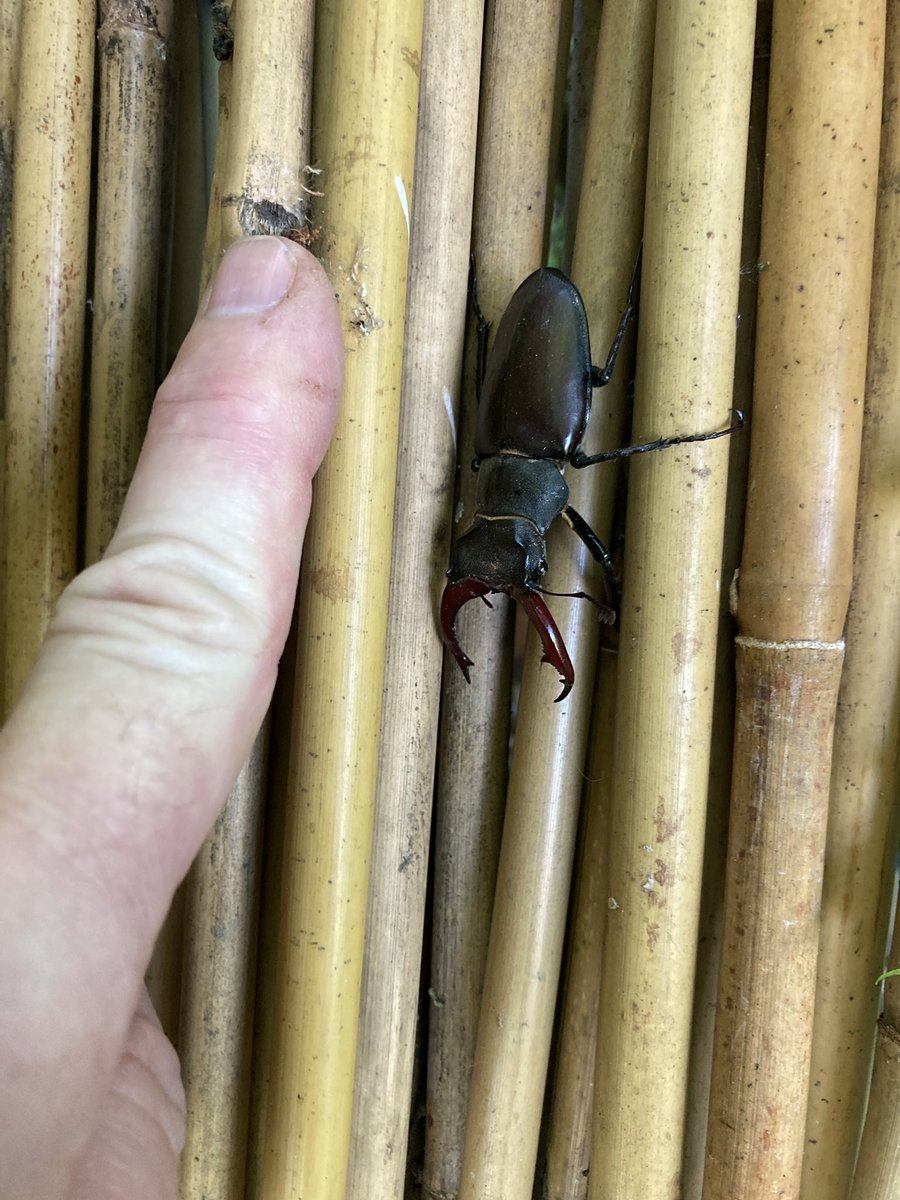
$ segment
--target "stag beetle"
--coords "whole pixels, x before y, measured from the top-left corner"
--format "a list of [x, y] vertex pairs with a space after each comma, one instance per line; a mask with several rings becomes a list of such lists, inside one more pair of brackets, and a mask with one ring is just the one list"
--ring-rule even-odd
[[615, 586], [609, 554], [590, 526], [568, 502], [569, 490], [562, 473], [566, 464], [579, 468], [685, 443], [707, 441], [732, 433], [744, 424], [739, 410], [729, 427], [706, 433], [661, 438], [588, 456], [581, 450], [594, 388], [608, 384], [632, 313], [640, 255], [628, 289], [625, 309], [603, 368], [592, 365], [586, 314], [580, 293], [564, 273], [552, 268], [539, 268], [521, 283], [504, 312], [490, 354], [485, 353], [488, 325], [478, 307], [473, 270], [471, 288], [478, 329], [477, 421], [473, 469], [479, 471], [475, 511], [471, 525], [455, 545], [440, 608], [442, 638], [469, 682], [472, 663], [458, 643], [455, 625], [459, 609], [471, 599], [506, 592], [520, 604], [542, 638], [543, 659], [559, 671], [563, 688], [556, 701], [564, 700], [574, 684], [574, 670], [560, 632], [541, 594], [540, 581], [547, 571], [545, 534], [559, 515], [581, 539], [604, 570], [608, 604], [598, 604], [602, 621], [615, 621]]

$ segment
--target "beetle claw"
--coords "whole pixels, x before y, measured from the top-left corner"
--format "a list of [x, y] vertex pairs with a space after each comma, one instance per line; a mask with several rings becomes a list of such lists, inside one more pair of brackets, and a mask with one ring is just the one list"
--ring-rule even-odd
[[474, 663], [464, 652], [458, 642], [456, 631], [456, 618], [461, 607], [470, 600], [480, 596], [491, 607], [485, 596], [491, 590], [489, 585], [474, 579], [466, 579], [446, 586], [441, 601], [441, 626], [444, 643], [458, 664], [467, 682], [471, 683], [469, 669]]
[[[575, 673], [562, 636], [547, 605], [539, 594], [531, 589], [517, 587], [509, 589], [509, 593], [522, 607], [531, 623], [540, 635], [543, 648], [542, 661], [552, 665], [559, 673], [563, 689], [555, 702], [560, 702], [568, 695], [574, 683]], [[487, 593], [495, 590], [482, 581], [470, 578], [446, 586], [442, 597], [440, 614], [443, 640], [459, 666], [467, 682], [471, 682], [469, 668], [474, 664], [459, 645], [456, 632], [456, 621], [460, 608], [470, 600], [480, 597], [487, 603]]]
[[513, 594], [522, 606], [530, 621], [540, 635], [543, 647], [542, 661], [554, 666], [559, 673], [563, 689], [556, 699], [557, 703], [562, 701], [569, 693], [574, 683], [575, 674], [573, 666], [561, 634], [548, 607], [539, 594], [528, 589], [517, 589]]

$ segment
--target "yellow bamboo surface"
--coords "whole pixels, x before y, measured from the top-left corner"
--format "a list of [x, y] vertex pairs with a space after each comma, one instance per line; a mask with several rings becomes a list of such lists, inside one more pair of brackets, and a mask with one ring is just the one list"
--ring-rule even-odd
[[22, 11], [9, 275], [10, 293], [6, 380], [6, 509], [4, 525], [6, 552], [6, 645], [4, 683], [6, 708], [12, 703], [37, 651], [58, 594], [75, 570], [78, 460], [86, 286], [94, 37], [93, 0], [75, 0], [62, 6], [51, 0], [31, 0]]
[[[740, 579], [738, 616], [742, 635], [767, 639], [817, 639], [833, 642], [842, 636], [849, 594], [867, 340], [867, 315], [876, 192], [885, 5], [879, 0], [851, 0], [836, 13], [833, 5], [775, 2], [761, 257], [756, 393], [769, 399], [755, 414], [751, 469], [751, 490]], [[754, 483], [762, 478], [781, 481], [775, 493]], [[853, 318], [859, 336], [849, 337], [846, 321]]]
[[607, 872], [609, 812], [611, 803], [617, 656], [601, 650], [597, 675], [597, 693], [586, 782], [585, 803], [574, 894], [572, 920], [561, 1006], [560, 1027], [547, 1122], [546, 1173], [545, 1193], [547, 1200], [587, 1200], [589, 1179], [594, 1068], [603, 945], [609, 889]]
[[900, 203], [894, 183], [900, 167], [900, 8], [889, 6], [885, 56], [885, 84], [868, 363], [856, 527], [854, 584], [846, 628], [846, 659], [837, 708], [827, 836], [802, 1197], [806, 1200], [842, 1200], [846, 1197], [865, 1111], [879, 995], [872, 982], [881, 970], [895, 870], [898, 783], [897, 756], [900, 745], [900, 625], [896, 618], [896, 590], [900, 569], [900, 327]]
[[[579, 722], [548, 718], [558, 742], [549, 743], [534, 704], [530, 718], [522, 706], [512, 764], [470, 1091], [459, 1200], [522, 1200], [532, 1197], [541, 1117], [571, 873], [587, 728], [587, 711]], [[536, 648], [527, 638], [522, 692], [535, 692], [549, 705], [559, 681], [543, 668]], [[560, 631], [568, 645], [576, 644], [577, 623], [555, 611]], [[546, 753], [540, 762], [529, 752], [536, 741]], [[550, 553], [562, 551], [561, 538], [551, 539]]]
[[[814, 995], [820, 870], [828, 787], [827, 770], [815, 777], [803, 761], [798, 764], [798, 743], [808, 757], [830, 758], [835, 696], [843, 659], [830, 648], [801, 647], [773, 655], [767, 648], [739, 641], [737, 651], [737, 721], [722, 960], [720, 976], [704, 1195], [712, 1200], [726, 1194], [748, 1199], [798, 1194], [808, 1079], [809, 1051]], [[790, 796], [798, 811], [771, 815], [765, 811], [779, 793]], [[810, 730], [806, 746], [798, 736], [798, 729]], [[738, 763], [753, 764], [742, 772]]]
[[[14, 136], [19, 66], [19, 41], [23, 0], [0, 0], [0, 395], [6, 368], [7, 325], [8, 306], [7, 274], [14, 161]], [[2, 486], [4, 450], [0, 440], [0, 490]], [[5, 415], [0, 409], [0, 422]]]
[[[19, 43], [23, 0], [0, 0], [0, 512], [6, 513], [6, 414], [5, 385], [9, 305], [8, 268], [10, 249], [10, 227], [14, 162], [14, 136], [19, 66]], [[6, 540], [0, 537], [0, 647], [5, 643], [6, 563]], [[0, 714], [4, 708], [0, 698]]]
[[[592, 1200], [617, 1200], [624, 1195], [673, 1200], [680, 1192], [693, 982], [708, 773], [728, 446], [721, 440], [646, 456], [631, 463], [622, 606], [615, 770], [616, 794], [611, 823], [609, 911], [599, 1020], [590, 1193]], [[634, 428], [634, 438], [716, 429], [728, 423], [732, 388], [747, 122], [750, 96], [755, 5], [729, 6], [728, 13], [690, 2], [660, 7], [656, 31]]]
[[342, 314], [347, 351], [344, 404], [337, 432], [318, 479], [306, 543], [300, 588], [295, 719], [284, 839], [283, 922], [276, 976], [276, 1023], [260, 1195], [265, 1200], [290, 1194], [328, 1200], [345, 1195], [384, 656], [409, 237], [409, 216], [421, 45], [422, 7], [411, 3], [368, 5], [355, 0], [337, 6], [334, 18], [334, 78], [344, 85], [331, 91], [328, 109], [316, 116], [314, 151], [322, 167], [321, 246]]
[[260, 795], [264, 793], [268, 737], [265, 725], [250, 757], [192, 868], [186, 891], [185, 916], [185, 947], [179, 1044], [188, 1105], [186, 1139], [182, 1157], [181, 1200], [241, 1200], [245, 1194], [250, 1059], [259, 868], [262, 828], [260, 819], [254, 820]]
[[775, 3], [763, 215], [754, 410], [746, 531], [737, 597], [737, 709], [723, 954], [720, 978], [704, 1196], [756, 1200], [800, 1192], [833, 723], [843, 656], [842, 634], [849, 595], [868, 318], [882, 69], [883, 7], [878, 2], [842, 8]]
[[407, 1169], [406, 1145], [411, 1116], [413, 1057], [416, 1032], [443, 651], [436, 622], [448, 558], [449, 526], [456, 472], [457, 429], [467, 295], [484, 0], [433, 0], [425, 6], [406, 332], [387, 646], [379, 765], [354, 1101], [353, 1135], [347, 1195], [362, 1200], [374, 1196], [403, 1199]]
[[88, 468], [85, 520], [85, 558], [90, 563], [100, 558], [114, 531], [141, 444], [155, 388], [158, 271], [161, 255], [161, 204], [165, 114], [170, 83], [167, 42], [172, 20], [172, 0], [138, 8], [128, 0], [109, 0], [98, 34], [100, 120], [98, 125], [96, 227], [92, 298], [93, 302]]
[[[706, 827], [689, 1066], [683, 1171], [683, 1200], [699, 1200], [702, 1194], [722, 931], [735, 706], [734, 665], [734, 625], [726, 584], [733, 579], [740, 563], [751, 438], [744, 433], [729, 440], [729, 466], [723, 551], [722, 593], [719, 598], [719, 622]], [[752, 400], [760, 231], [771, 20], [771, 5], [758, 5], [744, 203], [733, 404], [742, 411], [752, 431]]]
[[[494, 889], [508, 757], [511, 601], [492, 596], [493, 612], [472, 603], [463, 608], [457, 625], [459, 640], [474, 663], [469, 687], [453, 661], [446, 657], [441, 713], [440, 768], [436, 806], [434, 929], [432, 955], [426, 1147], [424, 1176], [426, 1195], [453, 1195], [459, 1190], [469, 1086]], [[499, 0], [486, 10], [472, 242], [477, 270], [479, 303], [488, 320], [495, 323], [519, 282], [541, 262], [559, 5], [523, 6]], [[461, 485], [453, 517], [456, 534], [466, 530], [474, 512], [475, 474], [467, 468], [474, 455], [475, 379], [474, 347], [466, 356], [460, 438]]]
[[226, 151], [221, 173], [221, 242], [220, 253], [238, 237], [260, 234], [283, 234], [303, 228], [309, 208], [312, 176], [308, 173], [314, 6], [307, 0], [295, 0], [276, 7], [258, 0], [239, 0], [232, 18], [234, 41], [232, 64], [230, 119], [228, 123]]
[[[182, 1200], [200, 1200], [214, 1193], [223, 1200], [243, 1198], [250, 1087], [250, 1045], [254, 992], [260, 857], [269, 742], [267, 722], [194, 866], [188, 882], [180, 1040], [188, 1113], [187, 1136], [182, 1169]], [[207, 229], [205, 274], [208, 278], [228, 244], [243, 236], [297, 230], [305, 221], [304, 185], [308, 148], [312, 44], [312, 5], [302, 0], [278, 7], [242, 0], [231, 11], [232, 56], [224, 66], [226, 82], [217, 139], [214, 197]]]
[[499, 623], [509, 601], [492, 599], [494, 612], [461, 613], [458, 623], [460, 642], [493, 679], [484, 704], [477, 699], [471, 712], [465, 706], [471, 694], [453, 662], [445, 663], [440, 738], [440, 767], [435, 798], [434, 905], [429, 994], [430, 1003], [423, 1191], [428, 1200], [455, 1196], [459, 1187], [469, 1088], [495, 886], [507, 768], [510, 668], [509, 655], [499, 662], [487, 652], [487, 632], [478, 637], [475, 617], [482, 622], [481, 629]]

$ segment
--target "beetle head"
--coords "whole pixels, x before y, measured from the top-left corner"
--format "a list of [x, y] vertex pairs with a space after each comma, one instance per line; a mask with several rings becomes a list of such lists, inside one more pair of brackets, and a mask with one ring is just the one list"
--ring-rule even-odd
[[546, 603], [536, 590], [547, 569], [545, 540], [533, 523], [523, 518], [504, 518], [488, 520], [481, 518], [457, 541], [441, 603], [441, 623], [443, 639], [469, 683], [469, 668], [474, 664], [460, 647], [456, 633], [456, 619], [461, 606], [478, 596], [486, 600], [488, 593], [506, 593], [519, 603], [540, 635], [543, 647], [542, 661], [548, 662], [559, 671], [564, 688], [556, 701], [564, 699], [574, 683], [574, 670], [561, 634]]

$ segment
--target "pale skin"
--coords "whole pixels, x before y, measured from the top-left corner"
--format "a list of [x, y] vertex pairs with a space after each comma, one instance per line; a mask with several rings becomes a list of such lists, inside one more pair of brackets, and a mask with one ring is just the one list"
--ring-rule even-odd
[[81, 574], [65, 591], [37, 662], [0, 737], [0, 1193], [16, 1200], [176, 1200], [185, 1103], [176, 1058], [145, 995], [143, 976], [170, 900], [231, 788], [267, 708], [290, 620], [314, 474], [334, 429], [341, 388], [343, 347], [336, 307], [328, 279], [311, 254], [284, 240], [261, 238], [231, 248], [155, 404], [143, 450], [116, 534], [104, 559]]

